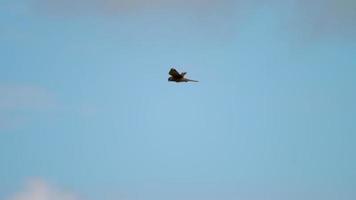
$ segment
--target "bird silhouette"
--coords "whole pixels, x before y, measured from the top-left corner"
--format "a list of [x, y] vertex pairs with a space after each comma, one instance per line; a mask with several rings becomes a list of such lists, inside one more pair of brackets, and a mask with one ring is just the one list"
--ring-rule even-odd
[[184, 72], [180, 73], [176, 70], [177, 69], [171, 68], [169, 72], [170, 77], [169, 77], [168, 81], [171, 81], [179, 83], [180, 82], [198, 82], [198, 81], [185, 78], [184, 76], [188, 73]]

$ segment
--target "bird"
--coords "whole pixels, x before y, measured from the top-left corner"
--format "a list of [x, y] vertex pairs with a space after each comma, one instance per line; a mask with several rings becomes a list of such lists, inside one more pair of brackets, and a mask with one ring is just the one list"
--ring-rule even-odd
[[169, 72], [170, 77], [169, 77], [168, 81], [177, 82], [177, 83], [184, 82], [197, 82], [199, 81], [188, 79], [184, 77], [187, 73], [185, 72], [179, 73], [175, 68], [171, 68]]

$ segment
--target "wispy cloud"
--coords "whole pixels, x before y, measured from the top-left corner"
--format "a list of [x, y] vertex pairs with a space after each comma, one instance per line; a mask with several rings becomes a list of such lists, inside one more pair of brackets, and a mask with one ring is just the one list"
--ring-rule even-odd
[[23, 189], [20, 191], [14, 194], [5, 200], [81, 200], [81, 199], [78, 195], [68, 191], [59, 188], [52, 185], [41, 179], [30, 179], [25, 185]]
[[294, 15], [298, 22], [298, 27], [308, 31], [312, 34], [317, 36], [321, 35], [336, 34], [340, 34], [343, 36], [355, 36], [356, 32], [356, 1], [352, 0], [316, 0], [312, 1], [304, 0], [296, 0], [296, 9]]
[[53, 95], [49, 90], [45, 88], [40, 86], [28, 85], [0, 85], [0, 110], [46, 110], [54, 108], [57, 104], [55, 99]]
[[35, 85], [4, 84], [0, 84], [0, 129], [11, 130], [22, 127], [27, 124], [33, 119], [28, 117], [27, 113], [42, 114], [54, 111], [59, 107], [59, 104], [53, 93], [49, 90], [43, 87]]

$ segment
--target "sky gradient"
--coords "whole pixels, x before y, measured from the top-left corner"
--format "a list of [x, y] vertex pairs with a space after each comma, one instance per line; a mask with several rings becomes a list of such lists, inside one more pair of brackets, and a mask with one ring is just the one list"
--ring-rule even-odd
[[[213, 200], [352, 200], [356, 198], [356, 105], [356, 3], [352, 0], [316, 0], [312, 2], [304, 0], [271, 1], [221, 0], [164, 1], [124, 0], [0, 0], [0, 200], [7, 200]], [[169, 68], [173, 67], [188, 72], [187, 76], [201, 82], [188, 84], [176, 84], [167, 81]]]

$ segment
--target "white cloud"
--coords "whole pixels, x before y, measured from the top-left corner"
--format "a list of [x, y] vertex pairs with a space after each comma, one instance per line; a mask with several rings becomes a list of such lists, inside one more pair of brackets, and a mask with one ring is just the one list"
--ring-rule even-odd
[[32, 179], [27, 182], [27, 183], [23, 189], [17, 193], [16, 193], [7, 199], [5, 200], [82, 200], [76, 194], [60, 189], [49, 184], [43, 180], [39, 179]]

